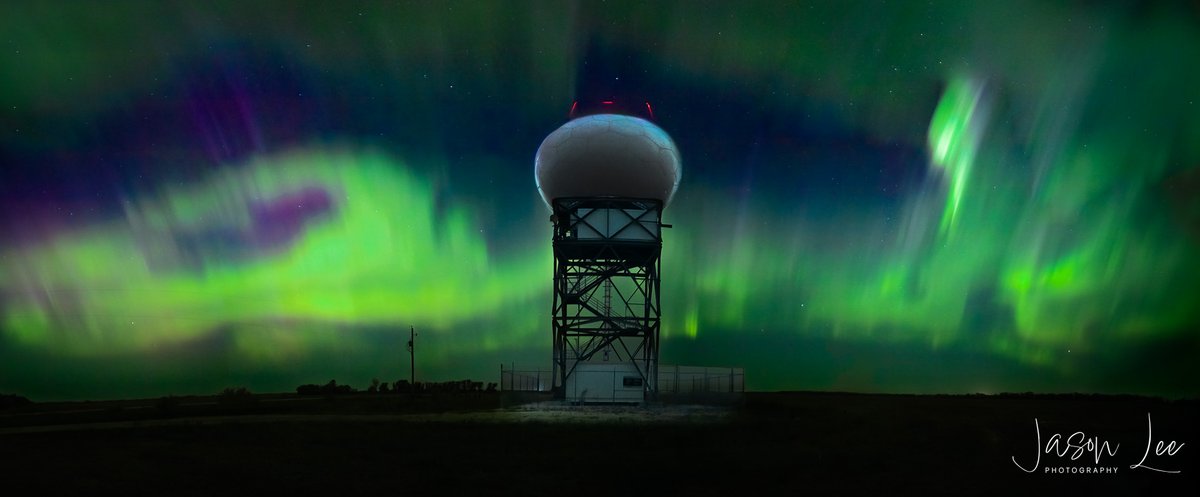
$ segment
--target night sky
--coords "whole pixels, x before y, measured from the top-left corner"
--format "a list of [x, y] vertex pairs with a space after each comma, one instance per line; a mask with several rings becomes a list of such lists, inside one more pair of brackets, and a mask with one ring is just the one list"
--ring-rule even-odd
[[408, 377], [408, 326], [416, 326], [418, 379], [497, 381], [500, 364], [550, 369], [551, 225], [533, 179], [533, 158], [541, 139], [563, 123], [575, 98], [647, 99], [683, 157], [683, 181], [665, 216], [662, 363], [745, 367], [748, 388], [908, 392], [1113, 392], [1192, 397], [1200, 391], [1200, 9], [1195, 2], [687, 2], [3, 2], [0, 21], [0, 390], [41, 400], [211, 393], [239, 384], [261, 393], [336, 379], [356, 386]]

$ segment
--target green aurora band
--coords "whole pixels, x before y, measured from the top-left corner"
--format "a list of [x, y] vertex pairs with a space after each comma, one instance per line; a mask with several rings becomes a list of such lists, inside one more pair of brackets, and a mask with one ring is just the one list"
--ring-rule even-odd
[[[436, 216], [429, 184], [406, 172], [403, 165], [377, 153], [299, 151], [258, 161], [241, 171], [221, 171], [208, 184], [169, 189], [148, 199], [130, 200], [127, 219], [60, 236], [49, 245], [6, 256], [6, 282], [28, 298], [9, 301], [5, 326], [17, 343], [48, 348], [73, 355], [150, 350], [164, 343], [189, 340], [227, 323], [264, 324], [275, 332], [266, 337], [239, 336], [239, 351], [254, 357], [272, 356], [283, 361], [304, 348], [286, 336], [287, 323], [349, 323], [399, 326], [414, 322], [437, 328], [448, 328], [469, 317], [493, 314], [514, 303], [526, 303], [546, 294], [548, 247], [542, 246], [504, 264], [494, 264], [468, 213], [458, 207]], [[182, 263], [174, 270], [153, 272], [146, 260], [170, 258], [148, 252], [179, 253], [164, 233], [201, 224], [234, 206], [245, 205], [244, 197], [274, 198], [315, 183], [336, 192], [334, 218], [313, 225], [285, 254], [248, 261], [230, 261], [218, 254], [207, 257], [196, 271]], [[472, 339], [483, 348], [495, 348], [499, 335], [480, 335]], [[528, 340], [533, 329], [503, 335], [504, 340]]]

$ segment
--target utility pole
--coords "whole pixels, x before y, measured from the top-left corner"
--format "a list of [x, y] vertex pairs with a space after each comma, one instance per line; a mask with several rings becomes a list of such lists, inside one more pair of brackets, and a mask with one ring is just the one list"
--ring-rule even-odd
[[415, 328], [410, 325], [410, 339], [407, 344], [408, 351], [410, 352], [410, 380], [411, 388], [415, 388], [415, 348], [414, 344], [415, 336]]

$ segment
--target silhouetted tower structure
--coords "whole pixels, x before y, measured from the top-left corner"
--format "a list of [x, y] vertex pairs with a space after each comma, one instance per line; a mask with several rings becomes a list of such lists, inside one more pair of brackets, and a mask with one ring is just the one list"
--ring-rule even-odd
[[[552, 211], [553, 233], [554, 279], [551, 326], [553, 338], [553, 388], [557, 397], [588, 401], [582, 391], [608, 388], [612, 401], [641, 400], [656, 395], [661, 323], [660, 278], [662, 243], [662, 212], [677, 189], [681, 175], [678, 152], [667, 134], [644, 118], [612, 113], [598, 113], [569, 121], [546, 138], [537, 152], [535, 175], [541, 195]], [[587, 368], [592, 377], [586, 385], [573, 381], [573, 376]], [[636, 391], [637, 397], [618, 397], [614, 389], [624, 394]], [[593, 374], [608, 366], [608, 376]], [[569, 386], [576, 395], [565, 393]]]

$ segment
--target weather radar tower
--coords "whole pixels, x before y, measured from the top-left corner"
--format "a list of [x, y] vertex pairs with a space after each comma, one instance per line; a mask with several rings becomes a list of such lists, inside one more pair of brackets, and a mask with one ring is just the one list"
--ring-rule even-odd
[[660, 328], [660, 259], [662, 244], [662, 213], [676, 191], [682, 175], [678, 151], [668, 134], [649, 120], [653, 117], [650, 105], [622, 108], [608, 99], [585, 111], [578, 102], [572, 106], [571, 119], [546, 137], [536, 153], [535, 178], [541, 196], [552, 212], [554, 271], [552, 313], [553, 353], [553, 390], [558, 398], [579, 401], [638, 401], [656, 395]]

